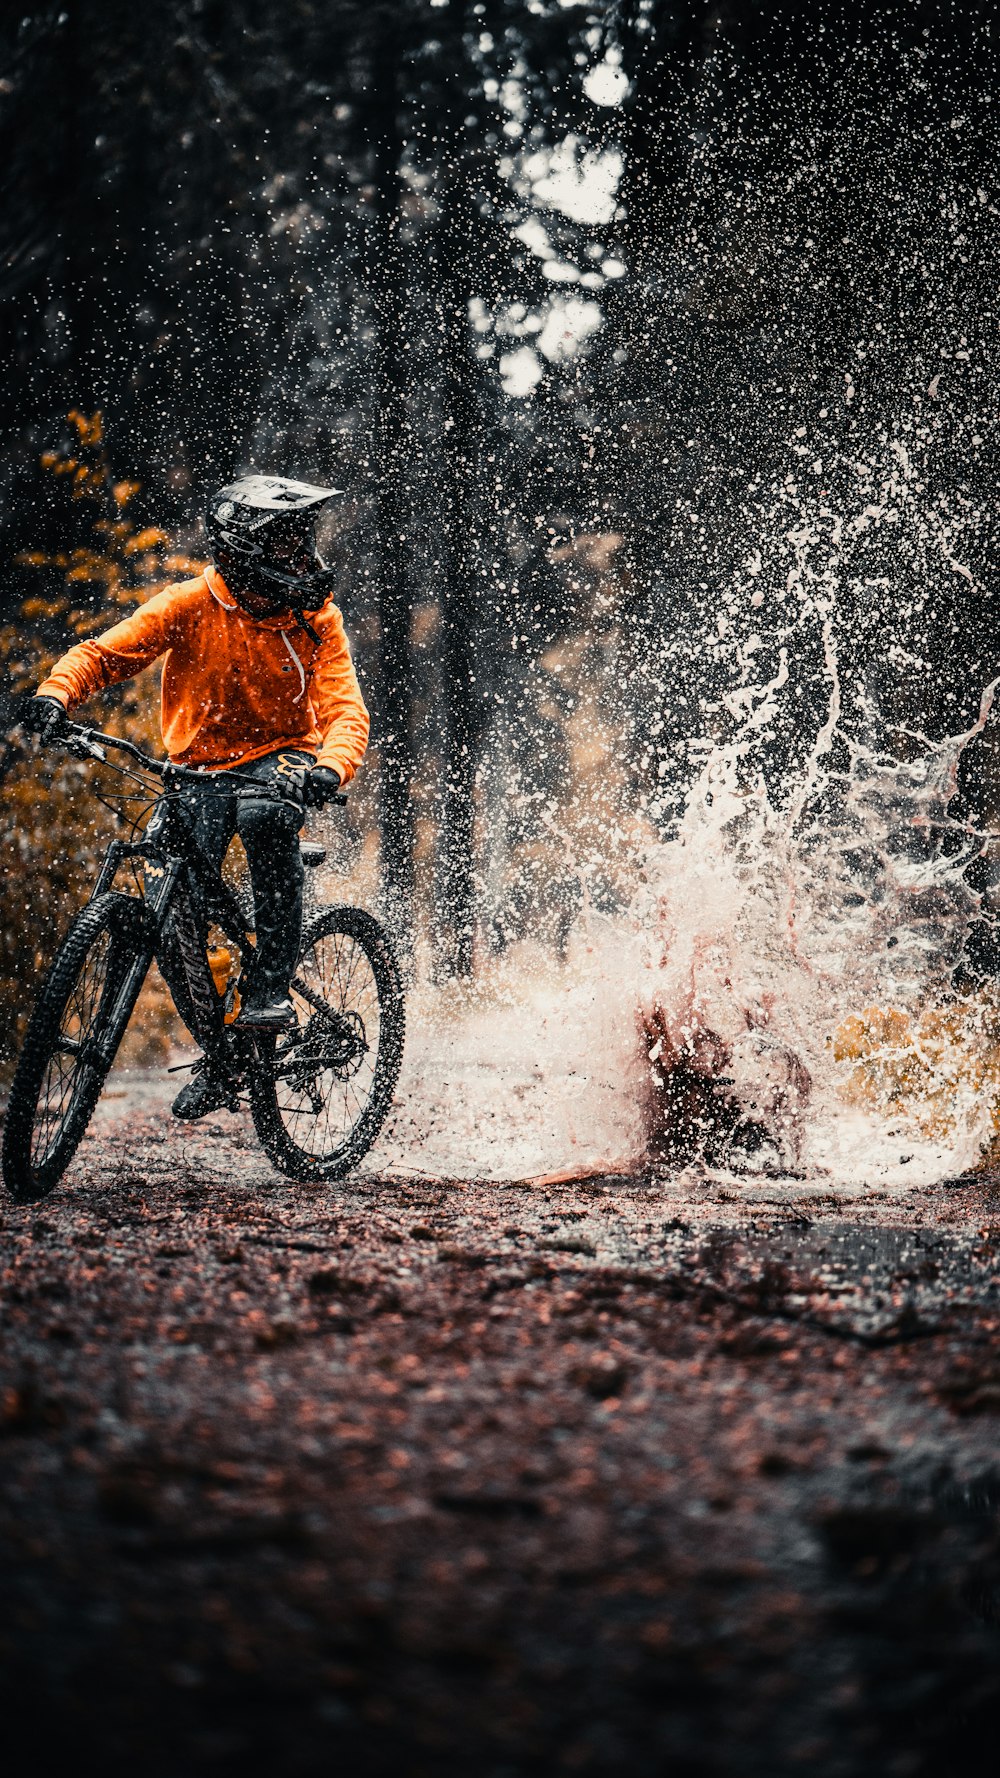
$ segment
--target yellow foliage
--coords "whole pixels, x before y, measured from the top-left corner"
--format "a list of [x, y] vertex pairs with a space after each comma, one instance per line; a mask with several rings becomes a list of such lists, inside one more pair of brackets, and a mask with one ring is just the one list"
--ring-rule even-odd
[[[102, 585], [108, 604], [129, 606], [141, 603], [182, 575], [194, 576], [205, 564], [169, 548], [168, 534], [159, 526], [133, 524], [123, 510], [140, 490], [138, 481], [114, 480], [103, 444], [103, 423], [100, 411], [88, 417], [75, 409], [67, 416], [77, 435], [76, 455], [72, 450], [48, 450], [41, 455], [41, 466], [56, 476], [71, 474], [74, 496], [90, 499], [96, 508], [89, 527], [94, 541], [68, 551], [28, 550], [16, 557], [17, 566], [59, 570], [65, 583]], [[70, 625], [77, 633], [104, 628], [107, 618], [76, 610], [71, 616]], [[33, 599], [22, 604], [21, 617], [36, 622], [44, 616], [43, 602]], [[136, 587], [131, 576], [140, 571], [144, 584]], [[48, 615], [57, 615], [52, 604]]]
[[[95, 788], [118, 789], [109, 773], [25, 742], [7, 762], [0, 828], [0, 1069], [10, 1072], [37, 983], [76, 909], [86, 900], [110, 837], [126, 830], [94, 796]], [[85, 535], [70, 550], [31, 549], [18, 557], [18, 565], [47, 573], [47, 589], [23, 600], [15, 621], [0, 625], [0, 665], [13, 698], [29, 694], [74, 639], [103, 630], [120, 616], [119, 606], [135, 606], [180, 576], [197, 574], [203, 565], [167, 548], [168, 538], [160, 528], [132, 523], [123, 511], [139, 489], [138, 482], [113, 479], [104, 447], [102, 417], [73, 410], [68, 417], [75, 436], [72, 449], [45, 451], [40, 463], [52, 475], [71, 478], [71, 494], [92, 507]], [[104, 694], [90, 714], [94, 723], [130, 738], [150, 752], [160, 753], [156, 668]], [[164, 985], [153, 971], [130, 1030], [127, 1054], [132, 1062], [155, 1060], [179, 1028]], [[100, 591], [100, 606], [73, 604], [66, 592], [85, 583]], [[133, 585], [136, 571], [151, 585]]]
[[147, 527], [124, 542], [123, 548], [126, 555], [133, 555], [140, 552], [149, 551], [167, 542], [167, 533], [155, 527]]
[[955, 1132], [962, 1096], [989, 1100], [993, 1129], [1000, 1131], [1000, 1015], [989, 1001], [969, 999], [927, 1009], [915, 1017], [899, 1008], [873, 1006], [844, 1020], [830, 1040], [836, 1061], [852, 1064], [844, 1090], [847, 1101], [887, 1115], [906, 1115], [928, 1139], [946, 1139]]
[[[174, 579], [181, 574], [190, 578], [197, 577], [203, 570], [206, 564], [202, 560], [182, 553], [172, 552], [163, 557], [163, 565]], [[151, 596], [147, 589], [144, 597]]]
[[103, 559], [88, 551], [74, 551], [71, 564], [66, 571], [66, 580], [71, 581], [101, 581], [110, 586], [117, 585], [120, 578], [120, 571], [117, 564]]
[[78, 433], [81, 445], [92, 448], [99, 446], [103, 440], [103, 417], [99, 410], [88, 418], [76, 409], [71, 409], [67, 417]]
[[43, 619], [54, 614], [54, 608], [58, 607], [60, 611], [66, 608], [66, 600], [52, 600], [40, 598], [30, 598], [23, 602], [21, 608], [21, 617], [28, 620]]

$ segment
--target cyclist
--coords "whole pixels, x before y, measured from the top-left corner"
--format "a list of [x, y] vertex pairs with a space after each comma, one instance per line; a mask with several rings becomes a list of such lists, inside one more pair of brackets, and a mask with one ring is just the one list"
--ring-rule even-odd
[[[160, 728], [170, 761], [205, 771], [205, 787], [192, 787], [196, 835], [207, 856], [219, 867], [236, 831], [246, 850], [254, 896], [257, 946], [238, 1021], [248, 1027], [276, 1031], [296, 1021], [288, 989], [301, 941], [303, 870], [297, 835], [307, 806], [320, 806], [353, 776], [366, 750], [370, 722], [356, 675], [341, 615], [329, 592], [335, 575], [316, 549], [315, 524], [319, 509], [341, 491], [254, 473], [216, 492], [209, 501], [205, 522], [213, 560], [197, 578], [169, 587], [100, 636], [74, 647], [59, 660], [27, 705], [22, 720], [45, 740], [57, 739], [71, 711], [89, 697], [163, 657]], [[178, 1117], [196, 1119], [229, 1103], [229, 1093], [204, 1057], [172, 1108]], [[225, 793], [225, 771], [232, 768], [284, 793], [286, 801], [248, 799]]]

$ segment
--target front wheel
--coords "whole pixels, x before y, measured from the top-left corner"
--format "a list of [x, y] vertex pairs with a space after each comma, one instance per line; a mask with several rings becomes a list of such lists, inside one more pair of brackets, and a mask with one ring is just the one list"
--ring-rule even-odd
[[359, 1163], [375, 1141], [389, 1109], [401, 1066], [405, 1023], [403, 990], [395, 957], [385, 931], [371, 914], [351, 906], [335, 906], [323, 910], [307, 925], [291, 992], [298, 1019], [296, 1028], [269, 1039], [257, 1038], [259, 1065], [251, 1070], [251, 1109], [258, 1138], [274, 1165], [293, 1178], [319, 1181], [337, 1179]]
[[136, 1000], [145, 974], [141, 906], [127, 897], [108, 892], [77, 914], [48, 974], [32, 1014], [11, 1089], [4, 1130], [2, 1164], [4, 1181], [14, 1198], [24, 1203], [46, 1196], [65, 1172], [86, 1130]]

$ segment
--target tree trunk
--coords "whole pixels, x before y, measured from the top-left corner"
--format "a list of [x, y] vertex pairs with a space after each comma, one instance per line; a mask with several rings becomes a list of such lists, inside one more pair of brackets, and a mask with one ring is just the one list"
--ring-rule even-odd
[[379, 577], [380, 672], [378, 722], [380, 819], [384, 907], [387, 920], [405, 960], [412, 952], [414, 887], [413, 820], [412, 668], [410, 654], [410, 598], [404, 552], [406, 444], [408, 423], [404, 364], [406, 312], [400, 229], [400, 166], [403, 148], [399, 115], [400, 39], [391, 13], [385, 15], [384, 32], [374, 49], [373, 135], [376, 217], [373, 307], [377, 317], [375, 421], [376, 524]]
[[466, 976], [472, 973], [476, 917], [474, 848], [475, 784], [481, 737], [481, 682], [487, 664], [479, 659], [474, 517], [471, 494], [476, 434], [476, 369], [469, 340], [468, 295], [461, 283], [449, 278], [442, 294], [445, 443], [444, 452], [448, 485], [445, 550], [445, 581], [442, 591], [441, 713], [443, 775], [435, 900], [435, 967], [439, 977]]

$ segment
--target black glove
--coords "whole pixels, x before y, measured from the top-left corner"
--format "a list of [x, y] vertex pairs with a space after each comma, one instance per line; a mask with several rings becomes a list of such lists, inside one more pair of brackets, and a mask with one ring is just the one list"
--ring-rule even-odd
[[320, 809], [340, 791], [341, 778], [334, 769], [324, 766], [316, 766], [309, 771], [306, 777], [304, 789], [304, 798], [306, 806]]
[[57, 739], [69, 726], [66, 710], [59, 700], [43, 695], [37, 695], [25, 702], [20, 714], [20, 720], [23, 727], [39, 736], [44, 743], [49, 743]]

